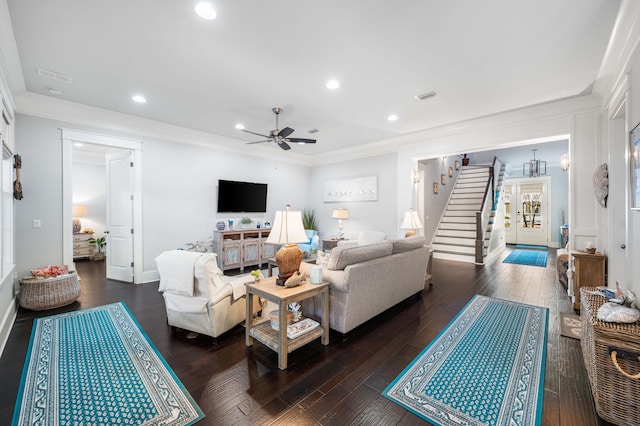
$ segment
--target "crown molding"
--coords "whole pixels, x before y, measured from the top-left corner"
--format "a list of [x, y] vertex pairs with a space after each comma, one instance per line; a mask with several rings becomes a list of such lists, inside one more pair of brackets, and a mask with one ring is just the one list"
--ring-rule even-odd
[[[469, 152], [496, 148], [498, 143], [501, 147], [516, 146], [529, 143], [533, 140], [550, 140], [565, 137], [569, 130], [567, 125], [569, 117], [579, 114], [599, 111], [603, 100], [597, 95], [583, 95], [530, 106], [427, 129], [359, 146], [316, 155], [312, 159], [313, 166], [337, 163], [336, 159], [343, 161], [409, 150], [418, 151], [422, 150], [438, 152], [438, 155], [453, 150], [457, 153], [464, 151]], [[458, 147], [441, 143], [448, 138], [456, 138], [459, 142]], [[518, 130], [536, 128], [540, 130], [530, 132], [525, 135]], [[479, 134], [486, 135], [483, 141], [478, 140]]]
[[618, 86], [620, 81], [628, 70], [629, 61], [640, 42], [640, 3], [635, 0], [622, 0], [614, 25], [610, 39], [608, 44], [594, 85], [593, 92], [605, 98]]
[[249, 149], [245, 146], [244, 141], [152, 120], [112, 111], [29, 92], [23, 92], [15, 96], [16, 108], [17, 113], [53, 120], [78, 126], [90, 127], [99, 133], [112, 132], [115, 136], [154, 139], [224, 151], [240, 155], [256, 157], [280, 162], [307, 166], [311, 165], [310, 156], [290, 151], [285, 156], [278, 150], [272, 148], [254, 146]]

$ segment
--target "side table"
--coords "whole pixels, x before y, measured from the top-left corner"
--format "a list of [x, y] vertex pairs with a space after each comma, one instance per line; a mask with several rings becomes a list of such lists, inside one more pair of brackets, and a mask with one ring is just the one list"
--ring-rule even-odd
[[592, 254], [583, 252], [571, 251], [570, 254], [573, 258], [573, 267], [574, 271], [573, 278], [574, 309], [580, 310], [580, 288], [585, 287], [594, 287], [603, 286], [605, 281], [605, 258], [603, 254], [599, 252]]
[[[282, 370], [287, 369], [287, 358], [289, 353], [320, 337], [323, 345], [329, 345], [329, 324], [328, 320], [329, 298], [329, 283], [313, 284], [308, 283], [295, 287], [288, 288], [276, 285], [276, 278], [261, 279], [259, 283], [246, 283], [246, 329], [245, 342], [247, 347], [252, 346], [254, 338], [278, 353], [278, 367]], [[278, 332], [272, 329], [269, 321], [264, 322], [254, 325], [253, 310], [253, 299], [252, 294], [277, 304], [279, 308], [279, 325], [287, 324], [287, 308], [290, 303], [321, 295], [321, 303], [322, 317], [319, 327], [294, 339], [288, 339], [286, 326], [280, 326]]]

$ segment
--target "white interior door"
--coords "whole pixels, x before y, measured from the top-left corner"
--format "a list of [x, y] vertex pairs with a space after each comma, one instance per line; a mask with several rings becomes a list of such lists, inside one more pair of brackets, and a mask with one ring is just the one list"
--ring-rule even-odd
[[[549, 213], [550, 209], [549, 200], [550, 177], [510, 179], [505, 182], [505, 186], [509, 191], [508, 197], [510, 202], [509, 211], [510, 232], [506, 236], [506, 243], [548, 246], [550, 234], [549, 224], [550, 220]], [[505, 193], [505, 202], [507, 197]]]
[[132, 155], [130, 150], [106, 155], [107, 181], [107, 188], [106, 213], [107, 227], [106, 266], [107, 278], [127, 282], [133, 282], [133, 178]]
[[615, 283], [619, 282], [622, 287], [628, 289], [631, 283], [627, 279], [627, 268], [629, 263], [627, 258], [628, 232], [627, 205], [626, 199], [628, 176], [628, 167], [626, 157], [618, 153], [627, 152], [628, 134], [626, 123], [626, 100], [614, 118], [610, 120], [610, 153], [617, 153], [609, 157], [609, 192], [607, 201], [610, 229], [607, 254], [608, 268], [608, 285], [615, 289]]

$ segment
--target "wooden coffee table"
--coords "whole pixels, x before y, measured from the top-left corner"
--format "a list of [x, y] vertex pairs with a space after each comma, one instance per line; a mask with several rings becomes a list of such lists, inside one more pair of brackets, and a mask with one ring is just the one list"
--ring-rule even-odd
[[[323, 345], [329, 345], [329, 325], [328, 321], [329, 303], [329, 283], [313, 284], [308, 283], [295, 287], [288, 288], [276, 285], [276, 277], [263, 279], [258, 283], [246, 283], [246, 347], [252, 346], [254, 338], [278, 353], [278, 367], [282, 370], [287, 369], [287, 358], [289, 353], [320, 337]], [[254, 325], [253, 310], [253, 298], [251, 294], [278, 304], [279, 310], [279, 324], [287, 324], [287, 308], [290, 303], [297, 302], [319, 295], [321, 296], [321, 306], [322, 316], [319, 327], [293, 339], [288, 339], [286, 327], [281, 326], [278, 331], [273, 330], [269, 321], [259, 323]]]

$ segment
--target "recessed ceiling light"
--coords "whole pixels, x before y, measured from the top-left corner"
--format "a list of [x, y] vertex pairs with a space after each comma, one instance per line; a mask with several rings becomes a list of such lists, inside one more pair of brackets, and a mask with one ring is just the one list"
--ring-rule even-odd
[[211, 3], [203, 1], [196, 4], [195, 9], [196, 13], [202, 18], [207, 20], [211, 20], [215, 19], [217, 15]]
[[75, 142], [74, 145], [74, 146], [79, 147], [83, 147], [84, 145], [84, 144], [79, 142]]
[[334, 90], [340, 87], [340, 83], [336, 80], [335, 79], [331, 79], [326, 83], [326, 87], [331, 90]]
[[133, 101], [139, 103], [146, 103], [147, 101], [145, 97], [141, 95], [136, 95], [132, 97], [132, 99]]
[[239, 123], [235, 125], [235, 128], [239, 130], [241, 130], [245, 129], [245, 126], [243, 124]]
[[397, 115], [391, 114], [393, 115], [389, 115], [388, 120], [388, 121], [393, 122], [397, 121], [399, 117]]

